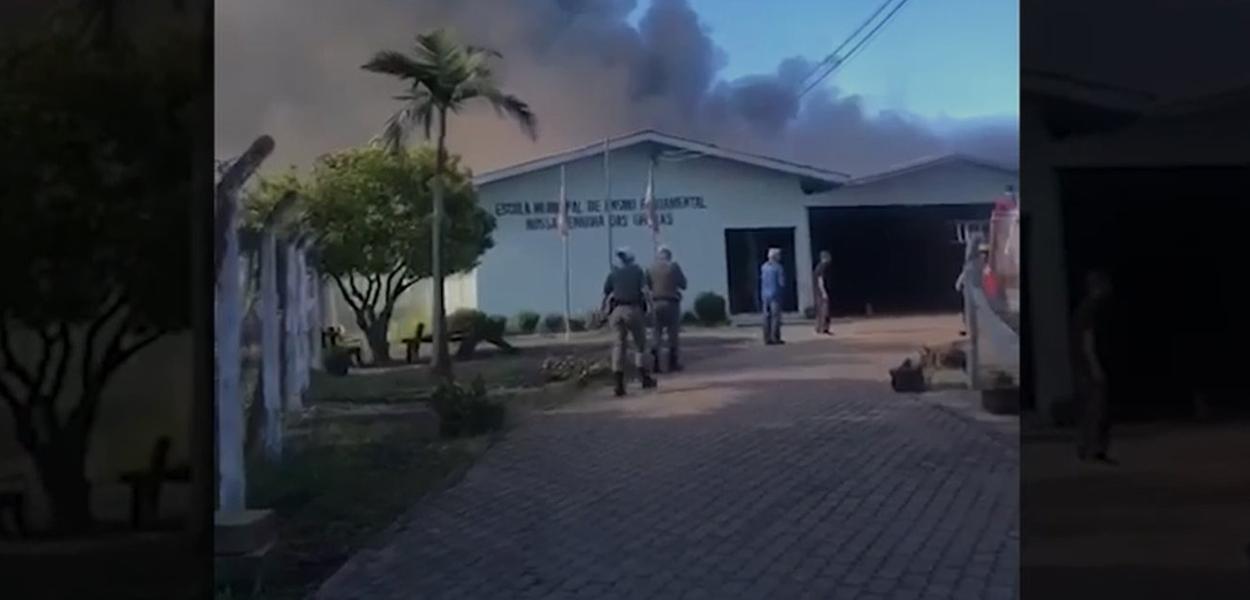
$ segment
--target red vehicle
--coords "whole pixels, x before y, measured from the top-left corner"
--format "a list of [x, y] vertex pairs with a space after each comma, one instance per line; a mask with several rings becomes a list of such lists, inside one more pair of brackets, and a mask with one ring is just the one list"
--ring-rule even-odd
[[1018, 299], [1019, 277], [1018, 201], [1012, 189], [1008, 188], [1007, 192], [995, 202], [989, 225], [989, 256], [982, 274], [982, 288], [987, 298], [998, 308], [1014, 313]]

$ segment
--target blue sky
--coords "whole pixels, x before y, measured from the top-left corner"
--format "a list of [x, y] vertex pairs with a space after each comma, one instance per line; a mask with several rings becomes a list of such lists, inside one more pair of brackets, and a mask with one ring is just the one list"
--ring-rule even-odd
[[[1019, 60], [1018, 9], [1017, 0], [910, 0], [856, 57], [823, 83], [849, 93], [860, 94], [870, 109], [903, 109], [928, 118], [1018, 115]], [[728, 80], [744, 75], [774, 72], [781, 60], [796, 55], [819, 61], [835, 48], [881, 5], [879, 0], [688, 0], [721, 48], [726, 52], [728, 64], [719, 75]], [[637, 22], [651, 1], [642, 0], [632, 18]]]

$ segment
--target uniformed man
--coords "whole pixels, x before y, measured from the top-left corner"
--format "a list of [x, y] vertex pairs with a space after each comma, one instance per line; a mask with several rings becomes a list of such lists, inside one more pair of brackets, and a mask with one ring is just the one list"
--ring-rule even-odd
[[661, 372], [661, 351], [667, 333], [668, 369], [674, 372], [682, 370], [679, 358], [679, 333], [681, 322], [681, 308], [682, 294], [687, 286], [687, 281], [680, 265], [672, 260], [672, 251], [664, 246], [659, 246], [654, 264], [648, 270], [648, 285], [652, 292], [653, 308], [653, 371]]
[[656, 388], [656, 382], [647, 370], [644, 358], [647, 352], [645, 314], [647, 307], [646, 273], [636, 264], [634, 256], [628, 248], [621, 248], [616, 253], [619, 264], [609, 273], [604, 286], [604, 302], [607, 308], [609, 325], [615, 330], [617, 335], [612, 355], [612, 368], [615, 380], [615, 392], [618, 397], [625, 395], [625, 381], [624, 366], [629, 338], [633, 337], [635, 366], [638, 370], [643, 389]]

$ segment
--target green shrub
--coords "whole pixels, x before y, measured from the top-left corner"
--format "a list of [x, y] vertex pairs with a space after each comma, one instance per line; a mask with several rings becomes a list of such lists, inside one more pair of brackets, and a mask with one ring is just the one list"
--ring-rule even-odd
[[492, 400], [488, 397], [484, 381], [479, 376], [470, 385], [463, 385], [452, 382], [440, 384], [432, 396], [432, 406], [440, 418], [440, 427], [442, 435], [450, 438], [480, 435], [502, 429], [505, 423], [506, 407], [499, 402]]
[[727, 306], [724, 298], [712, 292], [705, 292], [698, 295], [694, 303], [694, 312], [699, 322], [704, 325], [711, 326], [721, 325], [728, 322]]
[[488, 337], [503, 337], [507, 332], [507, 317], [496, 315], [488, 318], [485, 323], [487, 327], [485, 331]]
[[479, 310], [471, 309], [459, 309], [448, 316], [448, 331], [458, 332], [463, 331], [477, 334], [480, 338], [485, 339], [496, 337], [501, 337], [507, 332], [507, 317], [495, 316], [488, 316]]
[[686, 325], [696, 325], [700, 323], [698, 318], [693, 311], [686, 311], [682, 316], [682, 323]]
[[542, 319], [541, 315], [535, 312], [529, 311], [522, 311], [516, 317], [516, 323], [519, 331], [524, 334], [532, 334], [537, 330], [538, 326]]
[[583, 332], [587, 330], [587, 324], [585, 320], [577, 317], [574, 317], [569, 319], [569, 329], [574, 332]]
[[479, 326], [487, 320], [487, 316], [479, 310], [466, 308], [457, 310], [448, 315], [447, 320], [447, 326], [449, 331], [469, 331]]
[[547, 333], [558, 333], [564, 331], [564, 316], [559, 314], [552, 313], [548, 315], [543, 319], [544, 329]]

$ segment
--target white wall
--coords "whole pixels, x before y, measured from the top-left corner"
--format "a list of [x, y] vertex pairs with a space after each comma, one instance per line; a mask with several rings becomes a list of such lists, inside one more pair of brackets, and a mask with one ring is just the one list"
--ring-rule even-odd
[[[659, 162], [655, 170], [655, 197], [702, 196], [706, 209], [687, 208], [668, 211], [674, 222], [661, 228], [660, 241], [670, 246], [690, 281], [686, 308], [697, 294], [709, 290], [728, 297], [724, 229], [733, 228], [794, 227], [797, 276], [800, 291], [810, 285], [810, 257], [806, 205], [810, 198], [800, 191], [799, 177], [729, 161], [707, 157], [679, 162]], [[561, 239], [555, 229], [526, 230], [526, 219], [549, 215], [500, 215], [494, 237], [496, 246], [487, 253], [476, 273], [477, 306], [487, 313], [511, 316], [525, 309], [547, 314], [563, 312], [564, 302]], [[572, 311], [581, 314], [599, 306], [610, 255], [607, 227], [571, 230]], [[479, 198], [484, 208], [495, 215], [497, 204], [512, 202], [554, 202], [558, 200], [560, 168], [554, 167], [482, 185]], [[646, 184], [648, 146], [643, 144], [611, 152], [611, 185], [613, 198], [641, 200]], [[586, 201], [601, 201], [605, 195], [602, 154], [565, 164], [568, 198], [582, 203], [582, 216], [603, 214], [586, 212]], [[629, 227], [613, 229], [613, 246], [629, 245], [643, 264], [653, 259], [651, 230], [633, 222], [634, 215], [641, 214], [640, 207], [631, 214]]]
[[1013, 172], [962, 161], [937, 163], [931, 167], [861, 184], [855, 184], [813, 196], [807, 201], [810, 206], [860, 206], [992, 204], [1002, 195], [1007, 185], [1018, 187], [1018, 175]]

